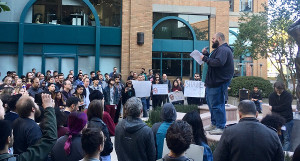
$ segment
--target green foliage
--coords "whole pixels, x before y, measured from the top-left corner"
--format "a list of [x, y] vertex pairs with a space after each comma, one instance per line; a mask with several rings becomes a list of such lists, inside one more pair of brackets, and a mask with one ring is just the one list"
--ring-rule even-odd
[[175, 108], [177, 112], [187, 113], [191, 111], [198, 110], [198, 106], [196, 105], [175, 105]]
[[[155, 108], [156, 109], [150, 111], [149, 114], [149, 120], [145, 122], [148, 126], [152, 127], [153, 124], [159, 122], [161, 122], [162, 121], [161, 116], [161, 111], [162, 107], [159, 107]], [[175, 105], [175, 108], [177, 112], [187, 113], [191, 111], [199, 109], [197, 105]]]
[[257, 59], [261, 57], [267, 57], [268, 51], [269, 39], [267, 35], [268, 31], [268, 17], [267, 13], [263, 12], [258, 14], [250, 14], [249, 12], [245, 12], [239, 19], [239, 33], [237, 37], [237, 39], [233, 45], [234, 45], [234, 53], [235, 57], [237, 57], [245, 55], [249, 53], [250, 53], [253, 59]]
[[6, 2], [1, 2], [1, 0], [0, 1], [0, 13], [4, 11], [10, 11], [10, 9], [6, 4]]
[[239, 95], [239, 89], [243, 89], [243, 88], [247, 89], [251, 91], [253, 90], [254, 86], [259, 86], [257, 87], [261, 90], [262, 96], [263, 98], [267, 98], [269, 95], [269, 94], [273, 92], [273, 88], [271, 82], [260, 77], [249, 76], [245, 76], [243, 77], [237, 77], [233, 79], [230, 85], [230, 89], [231, 88], [228, 92], [229, 96], [238, 97]]
[[[243, 13], [239, 20], [239, 33], [236, 40], [234, 44], [234, 53], [235, 57], [244, 56], [248, 53], [254, 59], [265, 58], [269, 58], [270, 62], [276, 69], [279, 73], [279, 75], [287, 87], [286, 78], [284, 74], [283, 67], [287, 64], [292, 76], [291, 79], [294, 80], [295, 72], [296, 72], [293, 68], [295, 64], [295, 60], [296, 54], [295, 48], [296, 44], [292, 37], [288, 35], [288, 31], [289, 27], [294, 21], [298, 19], [299, 14], [300, 0], [269, 0], [268, 5], [264, 5], [265, 11], [256, 14], [248, 13]], [[283, 63], [285, 59], [287, 63]], [[294, 94], [295, 89], [293, 89]]]
[[155, 110], [151, 110], [149, 113], [149, 120], [148, 120], [150, 125], [152, 126], [154, 124], [158, 122], [162, 121], [161, 118], [161, 107], [156, 107]]
[[290, 156], [286, 153], [284, 159], [284, 161], [292, 161], [292, 157]]

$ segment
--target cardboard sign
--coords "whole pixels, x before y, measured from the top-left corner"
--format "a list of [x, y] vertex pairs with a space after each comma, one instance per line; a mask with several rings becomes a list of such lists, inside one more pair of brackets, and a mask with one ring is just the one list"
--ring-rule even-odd
[[154, 84], [152, 85], [153, 95], [167, 95], [168, 93], [168, 84]]
[[136, 97], [150, 97], [151, 87], [151, 82], [149, 81], [136, 81], [132, 80], [133, 87], [135, 90]]
[[202, 65], [203, 63], [202, 59], [199, 57], [202, 55], [204, 55], [197, 50], [195, 50], [189, 55], [192, 57], [196, 60], [196, 63], [197, 61], [199, 65]]
[[199, 97], [204, 98], [205, 96], [205, 89], [204, 82], [200, 81], [195, 81], [187, 80], [185, 81], [184, 96], [187, 97]]
[[176, 91], [178, 92], [174, 92], [168, 93], [169, 102], [171, 103], [174, 102], [184, 100], [184, 96], [182, 91]]
[[[189, 150], [188, 148], [184, 155], [188, 158], [189, 158], [194, 161], [203, 161], [204, 147], [202, 146], [197, 145], [193, 144], [190, 144]], [[163, 157], [170, 152], [170, 151], [167, 146], [166, 143], [166, 139], [164, 139], [164, 144], [162, 157]]]

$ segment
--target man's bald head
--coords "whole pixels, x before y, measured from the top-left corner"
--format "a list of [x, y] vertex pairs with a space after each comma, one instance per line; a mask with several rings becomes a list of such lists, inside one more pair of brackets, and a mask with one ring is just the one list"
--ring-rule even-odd
[[31, 114], [31, 112], [33, 112], [32, 108], [37, 109], [35, 110], [39, 110], [37, 105], [34, 102], [33, 98], [29, 96], [22, 96], [18, 101], [16, 105], [17, 112], [21, 118], [28, 118]]
[[219, 38], [224, 42], [225, 41], [225, 37], [223, 33], [219, 32], [217, 33], [216, 34], [216, 38], [219, 39]]

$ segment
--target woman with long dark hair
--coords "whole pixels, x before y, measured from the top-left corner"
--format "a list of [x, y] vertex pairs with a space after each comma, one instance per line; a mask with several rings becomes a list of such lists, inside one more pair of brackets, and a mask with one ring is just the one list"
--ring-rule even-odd
[[89, 120], [88, 127], [91, 128], [97, 128], [101, 130], [106, 138], [104, 145], [104, 148], [100, 155], [101, 159], [104, 161], [109, 161], [111, 160], [111, 156], [110, 153], [111, 153], [113, 149], [113, 145], [111, 141], [108, 129], [106, 125], [103, 121], [103, 116], [104, 106], [102, 101], [100, 100], [93, 100], [89, 105], [88, 109], [87, 110], [88, 122]]
[[[173, 92], [177, 92], [182, 91], [182, 89], [178, 81], [175, 79], [173, 82], [172, 88], [171, 91]], [[183, 104], [182, 101], [176, 101], [171, 103], [175, 105], [176, 104]]]
[[203, 125], [202, 121], [200, 117], [200, 113], [199, 112], [195, 110], [195, 111], [190, 112], [185, 115], [182, 120], [187, 122], [188, 123], [192, 126], [193, 134], [193, 139], [195, 144], [204, 147], [203, 161], [213, 161], [213, 158], [212, 153], [210, 148], [207, 144], [207, 139], [204, 132]]
[[122, 89], [122, 104], [124, 105], [127, 101], [128, 99], [135, 96], [135, 91], [133, 87], [132, 81], [130, 80], [126, 82], [126, 84], [125, 88]]
[[59, 91], [55, 93], [55, 98], [54, 99], [55, 103], [55, 107], [60, 107], [58, 108], [63, 109], [66, 103], [65, 103], [63, 99], [62, 95], [63, 94]]
[[74, 93], [73, 92], [73, 96], [74, 96], [80, 99], [80, 103], [79, 110], [80, 111], [85, 108], [83, 108], [84, 104], [84, 99], [83, 92], [85, 87], [82, 85], [77, 85], [77, 87]]

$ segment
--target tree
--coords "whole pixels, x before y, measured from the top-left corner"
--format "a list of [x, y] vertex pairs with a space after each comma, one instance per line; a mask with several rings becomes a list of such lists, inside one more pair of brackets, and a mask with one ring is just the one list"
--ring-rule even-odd
[[10, 11], [10, 9], [6, 4], [6, 2], [1, 2], [1, 0], [0, 1], [0, 13], [4, 11]]
[[[248, 54], [254, 59], [264, 58], [269, 59], [271, 63], [277, 70], [282, 81], [285, 83], [286, 87], [288, 86], [287, 80], [290, 78], [293, 84], [293, 94], [295, 94], [296, 72], [295, 68], [296, 44], [293, 38], [288, 35], [288, 29], [291, 24], [297, 19], [299, 15], [294, 14], [299, 12], [300, 0], [269, 0], [268, 6], [264, 5], [265, 11], [256, 14], [244, 13], [239, 19], [239, 33], [236, 41], [234, 44], [234, 52], [235, 56], [240, 56]], [[289, 70], [291, 74], [290, 75], [284, 75], [283, 66], [286, 66]]]

